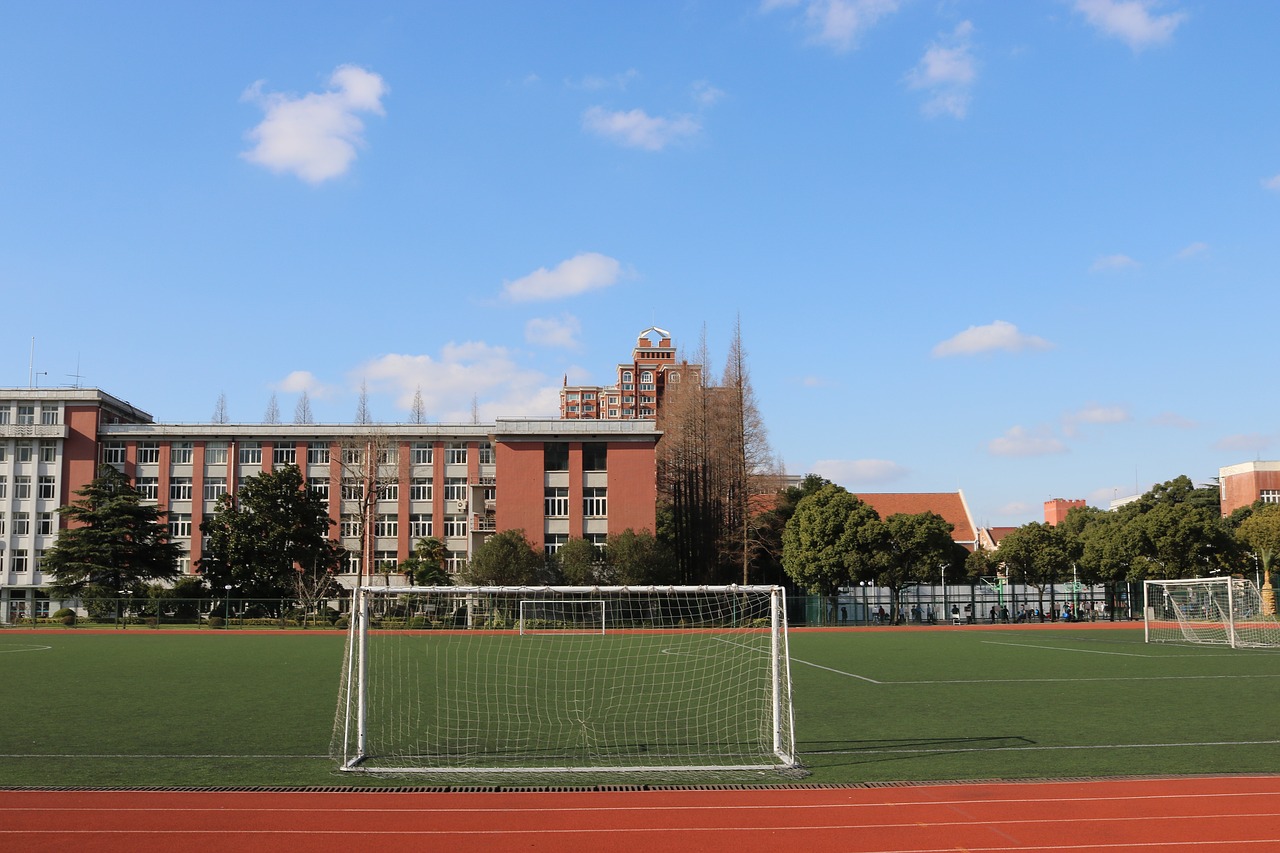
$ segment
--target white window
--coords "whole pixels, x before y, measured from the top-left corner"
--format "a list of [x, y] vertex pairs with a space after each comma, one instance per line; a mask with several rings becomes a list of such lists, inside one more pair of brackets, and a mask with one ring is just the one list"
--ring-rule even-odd
[[411, 501], [432, 501], [433, 481], [428, 478], [413, 478], [410, 482], [410, 488], [409, 497]]
[[13, 515], [13, 533], [18, 536], [27, 535], [30, 531], [30, 517], [28, 512], [15, 512]]
[[467, 536], [467, 527], [465, 518], [457, 517], [446, 517], [444, 525], [444, 534], [446, 538], [458, 538]]
[[342, 500], [347, 501], [359, 501], [363, 499], [364, 493], [364, 483], [358, 480], [343, 480], [342, 485]]
[[55, 477], [51, 476], [40, 476], [38, 479], [38, 488], [37, 497], [43, 500], [52, 500], [56, 498], [56, 484]]
[[415, 443], [412, 447], [412, 462], [416, 465], [428, 465], [433, 463], [433, 446], [429, 443]]
[[157, 464], [159, 461], [159, 444], [156, 442], [143, 442], [138, 444], [138, 464]]
[[31, 462], [34, 458], [34, 444], [30, 442], [22, 442], [17, 444], [17, 462]]
[[377, 551], [374, 556], [375, 566], [378, 571], [383, 572], [391, 572], [395, 570], [398, 564], [396, 553], [389, 551]]
[[[25, 573], [28, 569], [28, 554], [24, 551], [16, 551], [11, 558], [11, 569], [16, 573]], [[25, 602], [22, 601], [23, 609], [25, 609]]]
[[348, 447], [343, 449], [342, 454], [342, 461], [344, 465], [357, 466], [363, 464], [364, 455], [363, 450], [359, 448]]
[[544, 541], [544, 552], [549, 555], [557, 553], [560, 548], [566, 543], [568, 538], [567, 534], [546, 534]]
[[494, 464], [494, 452], [492, 444], [488, 442], [483, 442], [478, 446], [479, 464]]
[[376, 517], [374, 532], [375, 537], [389, 538], [398, 536], [398, 521], [397, 516], [390, 514], [381, 514]]
[[584, 517], [598, 518], [607, 516], [607, 489], [603, 487], [590, 487], [584, 488], [583, 499], [583, 513]]
[[633, 378], [633, 373], [629, 370], [623, 372], [622, 377], [622, 381], [627, 382], [631, 382]]
[[17, 500], [29, 500], [31, 496], [31, 477], [19, 475], [14, 477], [14, 498]]
[[449, 501], [466, 501], [467, 497], [467, 478], [450, 477], [445, 482], [444, 500]]
[[193, 490], [192, 479], [187, 477], [175, 477], [170, 480], [170, 501], [191, 501]]
[[447, 551], [448, 555], [446, 559], [446, 568], [450, 574], [455, 574], [465, 568], [467, 561], [465, 552], [453, 551]]
[[224, 443], [207, 443], [205, 450], [205, 463], [208, 465], [226, 465], [228, 457], [228, 446]]
[[393, 445], [380, 448], [378, 452], [378, 461], [379, 465], [386, 465], [393, 466], [398, 464], [398, 447]]
[[42, 406], [41, 411], [41, 423], [47, 425], [55, 425], [59, 423], [59, 412], [57, 408], [51, 408]]
[[285, 466], [296, 465], [296, 447], [291, 445], [287, 446], [278, 445], [273, 447], [273, 466]]
[[19, 405], [17, 408], [17, 423], [20, 425], [33, 425], [35, 422], [35, 409], [34, 405]]
[[313, 442], [308, 445], [307, 460], [309, 464], [326, 465], [330, 463], [330, 446], [326, 443], [319, 443]]
[[243, 465], [260, 465], [262, 460], [261, 444], [257, 442], [246, 442], [239, 447], [239, 462]]
[[183, 513], [175, 513], [169, 515], [169, 524], [171, 537], [176, 538], [189, 538], [191, 535], [191, 515]]
[[52, 535], [55, 529], [54, 516], [53, 512], [41, 512], [38, 516], [38, 528], [37, 532], [42, 535]]
[[54, 441], [41, 441], [39, 447], [40, 455], [40, 462], [52, 463], [57, 461], [57, 443]]
[[178, 465], [188, 465], [192, 463], [193, 445], [191, 442], [174, 442], [171, 446], [171, 464]]
[[415, 540], [432, 536], [432, 516], [427, 514], [412, 514], [409, 519], [410, 531], [410, 537]]
[[7, 476], [0, 476], [0, 499], [3, 499], [7, 498], [7, 489], [8, 481]]
[[135, 488], [140, 494], [141, 500], [146, 501], [158, 501], [158, 478], [154, 477], [137, 477], [135, 484]]
[[7, 425], [10, 423], [11, 409], [7, 404], [0, 408], [0, 425]]
[[343, 519], [340, 524], [340, 534], [342, 538], [360, 538], [362, 527], [360, 517], [350, 516]]
[[330, 481], [327, 479], [316, 479], [308, 482], [308, 486], [320, 499], [326, 503], [328, 502], [330, 493]]
[[344, 569], [345, 573], [354, 574], [359, 573], [363, 562], [362, 555], [358, 552], [349, 552]]
[[1265, 503], [1280, 503], [1280, 490], [1274, 490], [1264, 489], [1260, 491], [1260, 500]]
[[227, 481], [225, 477], [210, 477], [205, 479], [203, 488], [204, 500], [209, 501], [215, 501], [227, 492]]
[[460, 464], [465, 465], [467, 462], [467, 447], [465, 443], [454, 442], [447, 445], [446, 450], [446, 464]]
[[378, 499], [384, 501], [398, 501], [399, 486], [398, 482], [385, 482], [378, 484]]
[[569, 513], [569, 502], [568, 489], [561, 487], [547, 487], [544, 493], [545, 516], [550, 517], [567, 517]]

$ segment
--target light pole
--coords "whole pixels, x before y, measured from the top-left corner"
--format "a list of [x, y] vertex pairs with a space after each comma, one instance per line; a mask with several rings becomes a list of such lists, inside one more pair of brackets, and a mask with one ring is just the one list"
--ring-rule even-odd
[[226, 584], [224, 588], [226, 592], [224, 603], [225, 610], [224, 623], [224, 629], [229, 627], [230, 622], [229, 619], [229, 607], [230, 595], [232, 588], [232, 584]]

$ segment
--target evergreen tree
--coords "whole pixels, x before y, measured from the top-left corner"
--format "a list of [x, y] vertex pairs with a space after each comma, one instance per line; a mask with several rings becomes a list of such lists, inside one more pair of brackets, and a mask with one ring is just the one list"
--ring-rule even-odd
[[81, 498], [60, 509], [60, 514], [72, 524], [61, 532], [55, 545], [44, 554], [43, 570], [55, 579], [50, 586], [51, 596], [64, 599], [81, 597], [116, 598], [122, 591], [142, 595], [148, 582], [172, 580], [180, 575], [178, 561], [183, 552], [180, 546], [170, 540], [167, 524], [162, 520], [163, 513], [154, 506], [142, 503], [141, 495], [114, 466], [103, 465], [96, 478], [78, 492]]

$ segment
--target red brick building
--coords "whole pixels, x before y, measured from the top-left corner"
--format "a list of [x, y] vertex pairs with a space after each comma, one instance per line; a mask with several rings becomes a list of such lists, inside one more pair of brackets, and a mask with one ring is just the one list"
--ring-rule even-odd
[[1220, 468], [1219, 475], [1221, 510], [1223, 516], [1230, 515], [1235, 509], [1252, 504], [1260, 500], [1266, 503], [1280, 503], [1280, 461], [1255, 461]]

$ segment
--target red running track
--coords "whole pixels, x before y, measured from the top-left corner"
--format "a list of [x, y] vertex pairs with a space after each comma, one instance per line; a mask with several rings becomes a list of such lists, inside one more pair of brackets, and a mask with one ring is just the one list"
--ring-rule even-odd
[[946, 784], [876, 788], [794, 788], [594, 792], [403, 793], [380, 792], [0, 791], [0, 851], [244, 851], [377, 851], [554, 851], [568, 853], [623, 850], [734, 853], [809, 851], [920, 853], [1006, 851], [1203, 851], [1280, 852], [1280, 779], [1280, 775], [1017, 783]]

